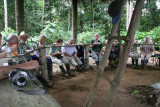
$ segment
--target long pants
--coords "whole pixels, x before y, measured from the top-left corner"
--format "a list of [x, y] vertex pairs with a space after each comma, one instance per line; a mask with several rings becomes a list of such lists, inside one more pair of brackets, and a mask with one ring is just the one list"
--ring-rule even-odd
[[98, 56], [98, 54], [99, 52], [92, 51], [91, 54], [92, 58], [96, 61], [97, 61], [101, 62], [103, 56], [101, 55], [102, 56]]
[[[82, 64], [81, 60], [77, 57], [73, 58], [68, 56], [65, 56], [63, 57], [67, 60], [63, 60], [65, 64], [66, 63], [70, 63], [75, 67], [79, 65], [83, 65]], [[65, 63], [65, 61], [66, 61], [66, 62]]]
[[149, 55], [145, 56], [142, 54], [141, 53], [141, 58], [142, 62], [144, 60], [149, 60], [149, 58], [153, 55], [151, 54], [147, 54]]
[[62, 66], [64, 64], [62, 63], [67, 64], [68, 62], [68, 60], [64, 57], [60, 59], [57, 59], [59, 58], [52, 56], [54, 57], [51, 57], [52, 62], [58, 65], [58, 66]]

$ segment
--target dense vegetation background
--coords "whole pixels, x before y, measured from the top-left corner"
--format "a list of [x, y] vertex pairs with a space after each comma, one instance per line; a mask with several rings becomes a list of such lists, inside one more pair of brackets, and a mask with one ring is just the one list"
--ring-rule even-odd
[[[43, 0], [25, 0], [25, 9], [24, 7], [25, 13], [25, 31], [31, 36], [29, 39], [28, 44], [33, 46], [36, 41], [37, 43], [37, 37], [42, 34], [46, 36], [47, 36], [47, 44], [54, 43], [57, 38], [61, 38], [65, 41], [67, 41], [67, 39], [71, 37], [72, 33], [72, 8], [71, 1], [67, 0], [46, 0], [45, 4], [44, 13], [43, 12]], [[84, 43], [88, 43], [93, 39], [93, 35], [96, 33], [100, 34], [100, 38], [103, 42], [105, 41], [104, 37], [108, 35], [111, 31], [112, 26], [111, 21], [111, 16], [110, 18], [107, 12], [109, 4], [108, 2], [103, 2], [96, 0], [93, 1], [95, 2], [91, 2], [91, 0], [80, 0], [78, 3], [78, 17], [77, 24], [78, 42]], [[158, 8], [157, 4], [160, 3], [160, 0], [147, 0], [145, 3], [144, 7], [135, 37], [138, 41], [143, 41], [145, 36], [151, 36], [153, 42], [157, 44], [160, 44], [160, 8]], [[3, 36], [4, 41], [6, 37], [10, 32], [16, 32], [15, 11], [15, 7], [14, 0], [8, 0], [8, 28], [4, 30], [4, 4], [3, 0], [1, 0], [0, 5], [0, 31]], [[126, 36], [126, 8], [125, 6], [123, 17], [122, 15], [121, 24], [121, 36]], [[43, 17], [43, 22], [42, 20]]]

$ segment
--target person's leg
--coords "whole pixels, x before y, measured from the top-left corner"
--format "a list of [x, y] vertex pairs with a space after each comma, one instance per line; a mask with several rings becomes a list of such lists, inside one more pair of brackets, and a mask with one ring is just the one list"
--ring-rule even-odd
[[52, 61], [50, 57], [47, 57], [47, 64], [48, 76], [50, 80], [53, 78], [52, 69], [53, 71], [52, 66]]
[[52, 62], [58, 65], [61, 70], [61, 71], [64, 75], [64, 76], [68, 77], [67, 73], [63, 66], [63, 64], [61, 60], [55, 57], [52, 57]]
[[135, 66], [134, 65], [135, 59], [132, 58], [132, 67], [134, 70]]
[[92, 51], [91, 54], [91, 55], [95, 62], [98, 67], [99, 64], [99, 60], [98, 56], [96, 52]]
[[74, 59], [78, 65], [83, 66], [83, 64], [79, 58], [80, 57], [75, 57]]
[[149, 54], [145, 57], [144, 62], [146, 64], [147, 64], [149, 60], [152, 55], [153, 54]]
[[[52, 87], [53, 85], [53, 83], [51, 83], [48, 81], [46, 81], [48, 80], [41, 75], [42, 69], [42, 67], [40, 66], [38, 66], [39, 68], [37, 72], [36, 71], [36, 76], [40, 82], [44, 85], [48, 87]], [[37, 62], [37, 61], [36, 60], [36, 62]]]
[[145, 55], [141, 54], [141, 65], [143, 69], [144, 67], [144, 56]]
[[66, 57], [64, 57], [60, 60], [66, 65], [67, 74], [70, 76], [74, 77], [75, 75], [76, 74], [71, 73], [70, 69], [70, 65]]
[[136, 59], [136, 69], [138, 69], [138, 59]]

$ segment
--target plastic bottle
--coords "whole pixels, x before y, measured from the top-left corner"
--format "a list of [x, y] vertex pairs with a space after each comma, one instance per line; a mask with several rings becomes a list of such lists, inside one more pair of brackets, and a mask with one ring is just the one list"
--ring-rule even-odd
[[11, 51], [11, 46], [10, 48], [8, 41], [6, 44], [6, 57], [11, 57], [12, 56]]

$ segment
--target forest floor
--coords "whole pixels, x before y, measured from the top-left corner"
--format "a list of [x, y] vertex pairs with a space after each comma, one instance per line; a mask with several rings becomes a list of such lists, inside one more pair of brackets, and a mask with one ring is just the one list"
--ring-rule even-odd
[[[96, 74], [96, 72], [92, 69], [88, 69], [86, 72], [82, 73], [77, 72], [75, 69], [71, 69], [76, 75], [76, 77], [72, 77], [71, 79], [67, 79], [63, 77], [60, 73], [56, 75], [52, 81], [50, 81], [54, 83], [54, 86], [48, 90], [51, 95], [63, 106], [61, 107], [81, 107], [82, 104], [85, 103], [91, 87]], [[155, 83], [160, 82], [160, 69], [155, 69], [151, 67], [147, 67], [147, 69], [145, 70], [140, 68], [139, 70], [135, 69], [133, 69], [129, 66], [127, 66], [124, 74], [117, 92], [115, 100], [114, 105], [113, 107], [152, 107], [152, 106], [147, 104], [143, 104], [132, 95], [130, 93], [130, 87], [133, 87], [139, 85], [145, 85], [149, 86]], [[103, 78], [102, 78], [99, 84], [91, 107], [104, 107], [107, 95], [107, 91], [108, 92], [110, 88], [110, 84]], [[117, 69], [114, 67], [110, 67], [105, 69], [104, 74], [112, 78], [114, 77], [114, 73]], [[93, 63], [92, 66], [94, 66]]]

